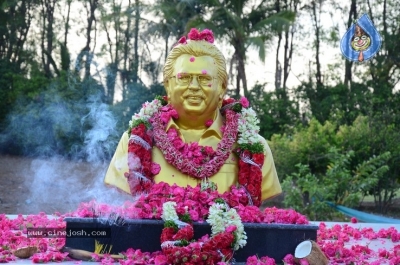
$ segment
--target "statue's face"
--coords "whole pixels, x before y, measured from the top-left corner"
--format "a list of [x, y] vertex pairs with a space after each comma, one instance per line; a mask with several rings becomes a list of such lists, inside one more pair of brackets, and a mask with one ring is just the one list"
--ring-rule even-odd
[[212, 118], [218, 106], [220, 98], [223, 94], [222, 86], [217, 77], [218, 70], [212, 57], [208, 56], [201, 56], [197, 57], [187, 54], [179, 56], [175, 63], [173, 75], [168, 81], [167, 91], [170, 102], [177, 111], [180, 116], [191, 116], [195, 115], [201, 117], [208, 117]]

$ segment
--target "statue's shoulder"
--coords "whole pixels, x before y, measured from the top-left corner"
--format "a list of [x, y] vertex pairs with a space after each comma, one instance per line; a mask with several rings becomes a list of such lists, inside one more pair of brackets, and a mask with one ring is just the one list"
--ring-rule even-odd
[[264, 153], [269, 153], [271, 152], [270, 149], [268, 142], [265, 138], [258, 134], [257, 135], [257, 136], [259, 140], [259, 142], [263, 145], [264, 149]]

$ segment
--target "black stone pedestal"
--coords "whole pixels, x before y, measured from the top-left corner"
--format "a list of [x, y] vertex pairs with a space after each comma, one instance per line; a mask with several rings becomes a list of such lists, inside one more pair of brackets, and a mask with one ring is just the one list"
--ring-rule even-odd
[[[67, 231], [83, 231], [84, 235], [67, 237], [66, 242], [66, 247], [94, 252], [95, 246], [95, 239], [104, 245], [112, 246], [110, 254], [117, 254], [130, 248], [136, 249], [140, 249], [144, 252], [152, 252], [161, 250], [160, 243], [160, 235], [165, 223], [161, 220], [136, 220], [134, 219], [126, 220], [121, 224], [110, 223], [107, 219], [95, 218], [73, 218], [69, 217], [65, 218]], [[316, 240], [318, 227], [314, 225], [269, 224], [251, 223], [244, 223], [245, 231], [247, 235], [247, 245], [243, 248], [236, 251], [234, 257], [237, 262], [245, 262], [249, 256], [256, 255], [259, 257], [268, 256], [275, 259], [276, 262], [281, 262], [285, 255], [289, 254], [293, 254], [296, 247], [299, 243], [305, 240]], [[212, 232], [209, 223], [194, 223], [195, 238], [197, 239]], [[91, 231], [103, 231], [107, 233], [106, 237], [96, 236], [96, 232], [91, 235]]]

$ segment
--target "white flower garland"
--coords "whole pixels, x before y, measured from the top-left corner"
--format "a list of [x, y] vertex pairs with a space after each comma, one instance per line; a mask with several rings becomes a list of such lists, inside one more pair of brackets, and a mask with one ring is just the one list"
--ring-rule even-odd
[[159, 108], [163, 107], [160, 101], [161, 100], [155, 99], [154, 100], [150, 102], [144, 102], [146, 103], [142, 104], [142, 107], [139, 112], [133, 115], [131, 121], [129, 121], [129, 128], [132, 129], [133, 123], [135, 121], [140, 120], [145, 121], [149, 121], [149, 120], [155, 113], [159, 111]]
[[163, 211], [161, 217], [164, 221], [164, 222], [169, 221], [173, 221], [175, 222], [179, 220], [179, 218], [176, 211], [176, 202], [170, 201], [171, 202], [167, 202], [163, 203]]
[[238, 140], [238, 144], [253, 144], [259, 142], [258, 134], [260, 129], [258, 125], [259, 124], [259, 120], [255, 112], [252, 108], [242, 108], [240, 116], [238, 123], [239, 124], [238, 129], [239, 135]]
[[234, 232], [236, 239], [235, 244], [233, 248], [235, 251], [243, 247], [247, 244], [247, 238], [245, 230], [244, 232], [244, 227], [240, 217], [237, 213], [235, 209], [231, 208], [228, 211], [226, 204], [214, 203], [209, 210], [209, 215], [206, 221], [211, 225], [212, 236], [224, 231], [228, 227], [233, 225], [237, 228]]
[[[247, 244], [247, 238], [246, 233], [244, 230], [244, 226], [239, 215], [238, 214], [235, 209], [231, 208], [228, 211], [228, 205], [219, 203], [214, 203], [210, 208], [208, 217], [206, 221], [211, 225], [212, 236], [225, 231], [226, 228], [230, 226], [235, 226], [236, 230], [234, 231], [235, 237], [235, 244], [233, 248], [235, 251], [243, 247]], [[176, 211], [176, 202], [165, 202], [163, 205], [163, 212], [161, 216], [164, 222], [169, 221], [174, 221], [178, 225], [183, 222], [180, 221]]]
[[164, 222], [168, 221], [172, 221], [180, 228], [190, 224], [180, 221], [176, 211], [176, 202], [171, 201], [169, 202], [165, 202], [163, 205], [163, 211], [161, 217], [164, 221]]

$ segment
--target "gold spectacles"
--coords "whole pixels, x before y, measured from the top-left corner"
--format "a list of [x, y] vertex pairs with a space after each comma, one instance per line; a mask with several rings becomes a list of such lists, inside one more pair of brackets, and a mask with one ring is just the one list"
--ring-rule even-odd
[[213, 77], [209, 75], [199, 74], [201, 75], [189, 74], [180, 74], [172, 76], [168, 79], [175, 78], [176, 83], [183, 86], [189, 86], [190, 84], [193, 80], [193, 78], [196, 78], [197, 81], [200, 86], [207, 86], [211, 87], [212, 84], [214, 79], [216, 79], [216, 77]]

